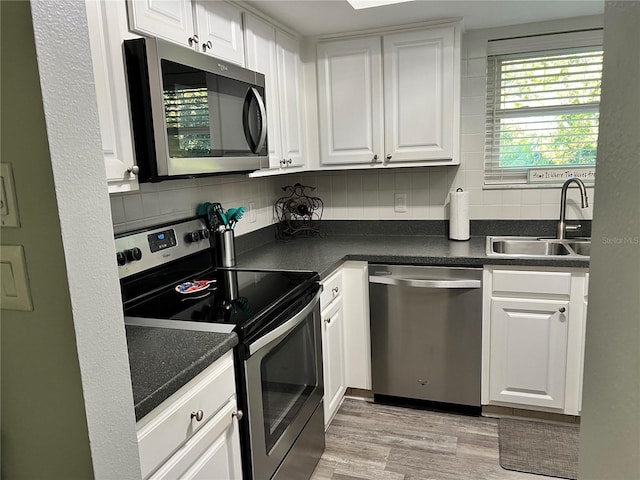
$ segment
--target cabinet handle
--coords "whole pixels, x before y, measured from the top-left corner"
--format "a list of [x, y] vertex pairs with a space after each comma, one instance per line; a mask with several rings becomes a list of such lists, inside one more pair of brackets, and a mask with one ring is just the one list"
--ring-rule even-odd
[[377, 162], [379, 157], [378, 156], [377, 154], [374, 154], [372, 161], [375, 162]]
[[566, 308], [563, 306], [564, 307], [561, 307], [557, 310], [561, 313], [565, 313], [566, 312]]
[[290, 165], [292, 164], [292, 160], [293, 159], [289, 158], [286, 163]]
[[199, 38], [197, 34], [195, 34], [191, 37], [189, 37], [188, 42], [189, 42], [189, 46], [193, 46], [193, 44], [198, 44], [199, 42]]
[[390, 160], [392, 159], [392, 155], [391, 154], [387, 154], [386, 156], [386, 160]]
[[336, 296], [337, 295], [339, 291], [339, 287], [335, 286], [332, 290], [334, 296]]
[[196, 421], [200, 422], [204, 417], [204, 413], [203, 410], [199, 410], [196, 412], [191, 412], [191, 419], [195, 418], [196, 420]]
[[328, 318], [324, 320], [326, 322], [324, 323], [330, 324], [331, 320], [330, 316], [329, 318]]
[[236, 417], [239, 422], [243, 417], [243, 415], [244, 415], [242, 410], [238, 410], [238, 411], [232, 413], [232, 417]]
[[285, 160], [284, 158], [280, 160], [280, 164], [281, 166], [285, 166], [286, 164], [286, 158]]
[[139, 173], [139, 166], [135, 165], [133, 165], [127, 169], [127, 172], [131, 175], [138, 175]]
[[207, 48], [210, 49], [212, 49], [212, 43], [210, 40], [208, 41], [202, 45], [202, 48], [203, 52], [206, 52]]

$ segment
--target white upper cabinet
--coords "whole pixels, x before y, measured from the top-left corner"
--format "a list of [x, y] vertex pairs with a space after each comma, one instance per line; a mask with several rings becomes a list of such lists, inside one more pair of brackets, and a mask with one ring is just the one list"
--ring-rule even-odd
[[454, 28], [435, 28], [431, 29], [383, 36], [384, 54], [385, 154], [388, 161], [393, 162], [450, 159], [454, 158], [454, 113], [459, 108], [455, 103], [455, 93], [459, 84], [454, 77]]
[[122, 41], [131, 36], [127, 30], [126, 8], [123, 2], [100, 2], [89, 0], [86, 3], [89, 37], [96, 90], [97, 105], [102, 141], [102, 145], [109, 192], [125, 192], [139, 189], [135, 173], [135, 156], [131, 128]]
[[129, 16], [129, 25], [131, 30], [144, 35], [158, 37], [193, 48], [201, 52], [244, 66], [244, 41], [242, 31], [242, 11], [233, 5], [222, 1], [186, 0], [128, 0]]
[[299, 41], [253, 15], [245, 14], [245, 41], [247, 68], [257, 71], [265, 75], [269, 157], [269, 172], [256, 172], [257, 175], [272, 173], [285, 173], [293, 167], [303, 168], [305, 164], [304, 151], [302, 67], [299, 50]]
[[242, 12], [234, 6], [225, 2], [217, 1], [212, 1], [195, 0], [195, 15], [201, 51], [232, 62], [239, 65], [244, 66], [244, 39], [242, 29]]
[[246, 53], [247, 67], [265, 75], [265, 88], [267, 115], [269, 160], [271, 167], [279, 167], [283, 158], [282, 151], [280, 127], [280, 112], [278, 95], [276, 44], [276, 35], [275, 28], [252, 15], [246, 14], [245, 19]]
[[278, 67], [278, 77], [281, 120], [282, 151], [288, 167], [300, 167], [304, 166], [303, 143], [303, 131], [302, 90], [301, 86], [302, 78], [302, 67], [298, 41], [284, 32], [276, 30], [276, 43]]
[[362, 167], [366, 165], [380, 167], [458, 164], [460, 107], [460, 34], [458, 24], [445, 25], [376, 36], [318, 43], [317, 52], [321, 166], [336, 168]]
[[384, 134], [382, 104], [382, 78], [381, 45], [379, 36], [321, 43], [317, 47], [319, 105], [318, 106], [321, 136], [320, 151], [322, 165], [349, 164], [359, 163], [366, 164], [375, 164], [382, 156]]
[[129, 20], [131, 30], [144, 35], [160, 37], [181, 44], [193, 45], [195, 30], [194, 32], [193, 10], [191, 0], [128, 0]]

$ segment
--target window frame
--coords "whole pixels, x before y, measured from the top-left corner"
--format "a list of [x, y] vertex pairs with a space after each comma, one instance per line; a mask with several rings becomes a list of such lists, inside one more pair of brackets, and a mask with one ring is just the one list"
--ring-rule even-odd
[[551, 56], [565, 53], [602, 52], [602, 29], [591, 29], [580, 31], [522, 37], [487, 41], [487, 66], [485, 143], [484, 148], [483, 189], [527, 188], [559, 187], [563, 181], [544, 183], [529, 183], [529, 170], [556, 170], [562, 171], [595, 168], [595, 164], [581, 165], [543, 165], [536, 167], [524, 166], [502, 167], [498, 166], [495, 142], [500, 139], [500, 120], [506, 118], [521, 118], [537, 116], [572, 113], [591, 113], [599, 111], [599, 102], [575, 105], [532, 107], [534, 112], [523, 107], [521, 113], [514, 109], [499, 109], [500, 92], [501, 66], [503, 61], [538, 57], [547, 55]]

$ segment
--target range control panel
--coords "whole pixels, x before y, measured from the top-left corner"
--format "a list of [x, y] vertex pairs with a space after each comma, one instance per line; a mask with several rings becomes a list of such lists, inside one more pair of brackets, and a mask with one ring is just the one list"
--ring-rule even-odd
[[204, 221], [200, 219], [192, 219], [170, 225], [159, 226], [117, 235], [115, 239], [116, 251], [116, 258], [120, 279], [169, 262], [197, 252], [211, 248], [209, 232]]

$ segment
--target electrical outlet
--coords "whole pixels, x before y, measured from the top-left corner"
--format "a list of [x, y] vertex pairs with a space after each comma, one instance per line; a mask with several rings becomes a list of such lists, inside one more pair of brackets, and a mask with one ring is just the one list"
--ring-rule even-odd
[[408, 212], [407, 201], [407, 193], [394, 193], [394, 211], [397, 213], [404, 213]]
[[248, 204], [249, 222], [254, 224], [257, 220], [257, 215], [255, 202], [249, 202]]

